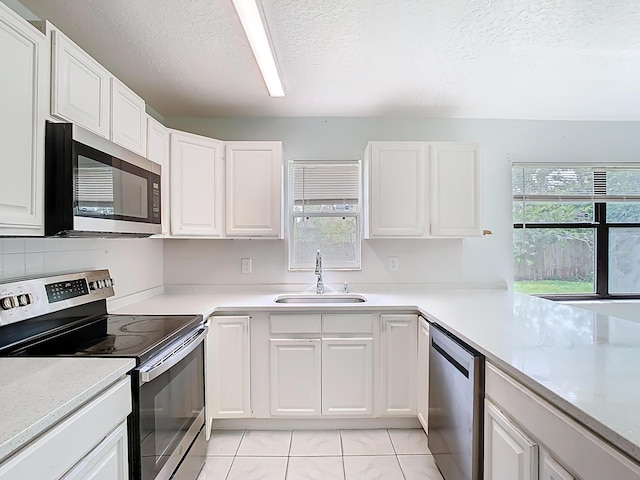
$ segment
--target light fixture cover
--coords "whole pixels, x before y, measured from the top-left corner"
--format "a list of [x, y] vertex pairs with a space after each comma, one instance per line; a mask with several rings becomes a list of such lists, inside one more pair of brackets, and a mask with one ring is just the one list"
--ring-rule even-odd
[[277, 97], [285, 96], [285, 91], [278, 70], [274, 54], [272, 49], [264, 22], [258, 6], [255, 0], [232, 0], [234, 6], [243, 28], [265, 83], [270, 96]]

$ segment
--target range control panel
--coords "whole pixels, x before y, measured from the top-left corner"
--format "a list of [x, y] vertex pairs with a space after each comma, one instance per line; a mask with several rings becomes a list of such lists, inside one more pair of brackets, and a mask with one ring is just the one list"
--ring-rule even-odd
[[35, 278], [33, 277], [0, 283], [0, 326], [36, 317], [48, 313], [110, 297], [114, 295], [114, 281], [110, 276], [109, 271], [105, 269]]

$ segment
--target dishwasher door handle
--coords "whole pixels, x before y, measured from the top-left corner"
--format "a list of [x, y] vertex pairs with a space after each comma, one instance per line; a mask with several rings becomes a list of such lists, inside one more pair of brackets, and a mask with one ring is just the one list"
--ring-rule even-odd
[[452, 365], [463, 375], [467, 378], [469, 378], [469, 369], [456, 360], [453, 356], [446, 351], [443, 347], [436, 343], [435, 339], [432, 336], [431, 340], [432, 346], [434, 351], [440, 354], [446, 360]]

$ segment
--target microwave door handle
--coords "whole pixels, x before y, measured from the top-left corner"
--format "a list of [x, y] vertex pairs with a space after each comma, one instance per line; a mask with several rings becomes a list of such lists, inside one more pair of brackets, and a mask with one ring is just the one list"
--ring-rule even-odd
[[188, 343], [165, 359], [161, 363], [152, 365], [152, 366], [140, 368], [140, 378], [139, 385], [142, 385], [151, 381], [167, 371], [178, 363], [197, 348], [207, 333], [208, 329], [208, 326], [204, 326], [199, 334]]

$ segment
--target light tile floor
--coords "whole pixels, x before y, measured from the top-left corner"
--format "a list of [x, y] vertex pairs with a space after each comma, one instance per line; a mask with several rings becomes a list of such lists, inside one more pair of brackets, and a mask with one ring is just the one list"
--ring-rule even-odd
[[380, 429], [378, 430], [268, 431], [214, 431], [208, 444], [206, 463], [198, 480], [395, 480], [443, 480], [427, 447], [427, 438], [422, 429]]

